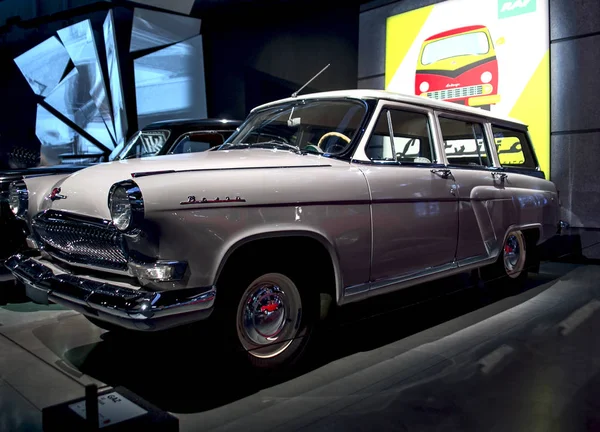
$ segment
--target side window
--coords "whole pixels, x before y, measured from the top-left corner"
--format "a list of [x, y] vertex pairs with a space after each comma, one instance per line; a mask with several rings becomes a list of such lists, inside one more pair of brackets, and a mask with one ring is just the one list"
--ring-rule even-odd
[[489, 155], [488, 147], [485, 137], [483, 124], [466, 121], [447, 118], [440, 116], [439, 121], [444, 143], [444, 149], [449, 165], [468, 166], [483, 166], [485, 167], [492, 166], [492, 161]]
[[213, 147], [220, 145], [225, 141], [221, 134], [211, 133], [189, 133], [184, 136], [171, 151], [170, 154], [192, 153], [205, 151]]
[[536, 162], [531, 149], [531, 144], [526, 133], [492, 125], [495, 144], [497, 149], [501, 166], [512, 166], [536, 169]]
[[391, 161], [403, 164], [428, 164], [436, 162], [432, 146], [428, 115], [426, 114], [394, 109], [383, 109], [380, 115], [365, 150], [367, 157], [374, 161]]

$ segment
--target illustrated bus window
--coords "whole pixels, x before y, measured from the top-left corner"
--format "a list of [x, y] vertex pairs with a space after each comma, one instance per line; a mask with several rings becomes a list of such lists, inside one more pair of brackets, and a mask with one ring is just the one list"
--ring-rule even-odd
[[488, 53], [489, 49], [489, 41], [485, 32], [476, 32], [472, 33], [464, 34], [439, 40], [426, 45], [423, 51], [421, 62], [424, 66], [447, 58], [468, 55], [480, 55]]
[[449, 165], [478, 166], [491, 166], [492, 162], [486, 144], [483, 125], [477, 123], [440, 117], [439, 120], [444, 142], [444, 149]]
[[536, 169], [536, 163], [530, 149], [530, 142], [528, 139], [527, 134], [521, 131], [516, 131], [496, 126], [492, 126], [494, 138], [501, 166], [512, 166]]
[[[365, 151], [370, 160], [398, 162], [402, 164], [431, 164], [434, 159], [431, 144], [428, 116], [425, 114], [392, 109], [386, 109], [381, 112]], [[393, 132], [393, 141], [390, 133]]]

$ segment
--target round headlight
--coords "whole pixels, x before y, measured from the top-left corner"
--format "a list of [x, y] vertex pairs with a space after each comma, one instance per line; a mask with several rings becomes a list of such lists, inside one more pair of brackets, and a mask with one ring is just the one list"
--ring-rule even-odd
[[485, 72], [483, 72], [480, 78], [483, 84], [484, 83], [488, 83], [492, 80], [493, 76], [491, 72], [487, 71]]
[[421, 92], [426, 92], [428, 91], [430, 87], [428, 82], [425, 81], [421, 83], [419, 88]]
[[28, 191], [24, 182], [22, 181], [18, 181], [11, 184], [9, 190], [9, 206], [13, 214], [17, 217], [21, 218], [25, 216], [27, 212], [28, 204]]
[[127, 190], [123, 187], [116, 187], [112, 194], [110, 201], [110, 211], [113, 224], [120, 230], [126, 230], [129, 226], [131, 222], [131, 214], [132, 216], [131, 206], [127, 192]]
[[134, 182], [130, 181], [114, 184], [109, 194], [108, 204], [111, 217], [113, 223], [116, 228], [121, 231], [128, 231], [139, 226], [144, 214], [144, 207], [140, 189]]

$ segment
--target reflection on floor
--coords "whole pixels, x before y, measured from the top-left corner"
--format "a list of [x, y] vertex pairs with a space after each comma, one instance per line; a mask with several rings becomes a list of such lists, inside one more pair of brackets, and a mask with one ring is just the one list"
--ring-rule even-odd
[[0, 425], [3, 430], [41, 430], [41, 407], [80, 397], [86, 384], [125, 386], [153, 404], [180, 417], [180, 430], [240, 430], [249, 431], [340, 430], [498, 431], [519, 430], [576, 431], [600, 428], [600, 344], [596, 343], [600, 328], [600, 266], [558, 263], [543, 264], [540, 274], [530, 276], [526, 291], [516, 293], [474, 285], [467, 275], [447, 279], [343, 309], [314, 342], [307, 364], [296, 376], [280, 382], [260, 383], [221, 354], [219, 342], [211, 338], [209, 328], [196, 327], [164, 337], [116, 338], [90, 324], [81, 315], [53, 306], [12, 303], [0, 307]]

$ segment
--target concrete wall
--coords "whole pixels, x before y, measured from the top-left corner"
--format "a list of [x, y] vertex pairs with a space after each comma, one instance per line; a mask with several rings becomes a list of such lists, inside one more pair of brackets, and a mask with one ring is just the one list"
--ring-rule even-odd
[[[550, 0], [551, 52], [551, 162], [550, 177], [559, 187], [564, 208], [564, 216], [574, 227], [587, 228], [600, 228], [600, 182], [598, 176], [600, 153], [600, 81], [597, 74], [600, 63], [600, 0]], [[361, 7], [360, 22], [358, 84], [359, 88], [384, 88], [385, 56], [385, 25], [387, 17], [437, 3], [443, 0], [402, 0], [393, 2], [380, 0], [365, 4]]]

